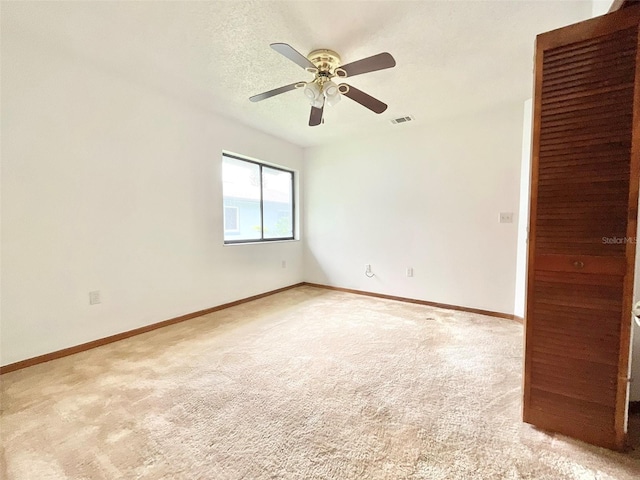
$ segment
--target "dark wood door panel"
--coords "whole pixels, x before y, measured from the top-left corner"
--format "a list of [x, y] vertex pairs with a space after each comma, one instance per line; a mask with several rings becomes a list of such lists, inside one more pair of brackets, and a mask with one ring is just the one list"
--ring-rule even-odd
[[[572, 147], [574, 151], [578, 148], [589, 147], [590, 151], [594, 145], [605, 145], [608, 153], [612, 153], [609, 145], [617, 140], [624, 142], [628, 140], [630, 135], [631, 129], [626, 126], [621, 126], [617, 131], [619, 135], [618, 139], [612, 136], [611, 132], [602, 131], [602, 126], [593, 125], [590, 127], [586, 127], [567, 129], [556, 129], [548, 133], [543, 140], [548, 149], [541, 150], [541, 152], [548, 150]], [[610, 128], [615, 128], [617, 125], [608, 124]], [[624, 116], [618, 121], [621, 122], [624, 118]]]
[[541, 389], [535, 388], [537, 395], [532, 405], [533, 409], [557, 415], [562, 415], [563, 411], [569, 407], [573, 407], [574, 414], [567, 419], [574, 423], [586, 426], [594, 425], [599, 430], [610, 430], [614, 428], [614, 422], [611, 421], [611, 414], [614, 408], [594, 402], [585, 401]]
[[567, 318], [559, 325], [557, 321], [556, 316], [542, 313], [538, 313], [538, 317], [542, 320], [536, 324], [535, 329], [539, 334], [547, 336], [552, 339], [554, 338], [562, 344], [566, 343], [568, 337], [571, 341], [575, 340], [580, 344], [584, 345], [586, 349], [591, 349], [598, 352], [603, 352], [604, 362], [608, 359], [610, 353], [617, 353], [619, 346], [617, 336], [601, 330], [602, 323], [598, 321], [590, 321], [576, 316]]
[[613, 109], [623, 114], [628, 111], [623, 104], [624, 100], [628, 98], [631, 92], [631, 88], [625, 88], [615, 92], [603, 93], [587, 98], [578, 99], [564, 103], [560, 103], [549, 105], [545, 105], [545, 110], [541, 115], [541, 120], [552, 118], [556, 118], [561, 115], [575, 115], [580, 116], [592, 109], [599, 108]]
[[[538, 254], [535, 259], [536, 265], [536, 269], [540, 271], [559, 272], [568, 272], [580, 274], [599, 274], [619, 276], [616, 288], [621, 286], [623, 281], [623, 277], [626, 271], [626, 260], [621, 256], [611, 257], [611, 258], [600, 255], [592, 255], [580, 254], [576, 255], [556, 254]], [[585, 280], [593, 285], [597, 286], [601, 285], [599, 277], [593, 277]], [[615, 244], [611, 247], [614, 247], [622, 244]], [[602, 246], [602, 238], [600, 237], [600, 243]], [[618, 295], [619, 297], [619, 290], [617, 290]]]
[[591, 117], [583, 115], [579, 117], [572, 115], [562, 119], [557, 118], [548, 120], [543, 124], [545, 128], [545, 136], [552, 138], [559, 135], [561, 136], [568, 135], [575, 133], [587, 133], [591, 132], [596, 133], [600, 132], [603, 126], [609, 126], [613, 125], [619, 128], [627, 128], [632, 118], [632, 111], [625, 114], [618, 112], [611, 112], [606, 115], [602, 115], [595, 111]]
[[608, 35], [603, 31], [601, 35], [593, 36], [587, 31], [584, 39], [576, 39], [575, 43], [567, 43], [562, 41], [562, 39], [542, 38], [540, 42], [545, 49], [545, 57], [548, 62], [553, 62], [557, 60], [568, 60], [576, 56], [588, 54], [595, 51], [598, 56], [609, 57], [619, 50], [623, 48], [625, 44], [620, 45], [620, 38], [629, 37], [633, 40], [635, 33], [633, 21], [627, 22], [627, 27], [617, 31], [614, 26], [610, 27], [612, 32]]
[[[575, 438], [579, 438], [584, 441], [614, 449], [618, 448], [616, 442], [610, 440], [616, 437], [616, 427], [613, 418], [616, 409], [591, 402], [579, 400], [538, 389], [532, 389], [532, 402], [524, 420], [546, 430], [558, 431]], [[567, 411], [575, 412], [568, 417]]]
[[[566, 305], [558, 305], [539, 302], [536, 309], [536, 318], [541, 320], [535, 324], [543, 327], [546, 325], [558, 325], [563, 329], [571, 329], [575, 322], [578, 326], [575, 330], [585, 329], [589, 328], [593, 330], [593, 335], [603, 335], [600, 329], [604, 329], [608, 333], [615, 332], [620, 323], [612, 318], [611, 312], [607, 310], [591, 309]], [[562, 321], [558, 320], [562, 317]]]
[[607, 164], [614, 164], [619, 162], [621, 157], [628, 157], [630, 154], [630, 148], [622, 149], [613, 153], [609, 147], [600, 151], [596, 149], [590, 149], [586, 152], [575, 151], [567, 153], [550, 155], [545, 156], [544, 164], [539, 166], [542, 172], [545, 168], [553, 168], [558, 169], [565, 165], [569, 167], [573, 167], [585, 164], [589, 165], [600, 160], [605, 168], [609, 168]]
[[596, 92], [609, 87], [612, 83], [617, 84], [625, 83], [634, 76], [633, 67], [627, 64], [615, 64], [608, 67], [602, 68], [608, 70], [606, 78], [601, 71], [595, 72], [591, 71], [579, 74], [574, 74], [569, 82], [565, 77], [549, 81], [542, 89], [543, 94], [548, 98], [555, 96], [567, 95], [582, 92]]
[[546, 281], [553, 282], [579, 284], [598, 285], [613, 285], [617, 286], [622, 284], [624, 280], [624, 277], [620, 275], [611, 274], [585, 275], [577, 271], [571, 272], [557, 272], [541, 269], [535, 272], [535, 282], [544, 282]]
[[[609, 71], [616, 73], [628, 70], [628, 66], [623, 63], [633, 57], [635, 53], [630, 43], [626, 48], [613, 58], [593, 57], [588, 59], [570, 63], [569, 59], [556, 60], [556, 61], [545, 59], [545, 66], [548, 70], [546, 74], [545, 79], [549, 81], [555, 87], [561, 84], [561, 80], [567, 77], [584, 79], [586, 83], [595, 79], [607, 76]], [[542, 91], [547, 93], [550, 89], [543, 86]]]
[[558, 290], [553, 287], [548, 289], [538, 289], [533, 293], [540, 299], [539, 304], [546, 307], [555, 306], [561, 306], [575, 308], [582, 308], [588, 310], [595, 310], [601, 312], [605, 312], [609, 315], [617, 314], [621, 313], [622, 303], [620, 300], [598, 298], [596, 297], [588, 297], [586, 293], [580, 295], [568, 296], [562, 296], [558, 294]]
[[[590, 119], [602, 118], [598, 113], [614, 105], [619, 105], [619, 99], [614, 96], [610, 98], [603, 98], [600, 102], [593, 104], [577, 105], [570, 109], [566, 109], [560, 112], [554, 112], [549, 109], [545, 110], [545, 116], [540, 118], [540, 124], [545, 125], [565, 121], [581, 122]], [[624, 110], [620, 112], [613, 110], [604, 113], [609, 115], [616, 114], [624, 114]], [[577, 112], [580, 116], [575, 116]]]
[[[612, 345], [605, 337], [601, 339], [595, 339], [580, 335], [572, 335], [573, 332], [562, 331], [540, 328], [534, 328], [532, 334], [545, 338], [545, 342], [540, 342], [532, 347], [531, 353], [533, 357], [531, 367], [536, 362], [540, 362], [546, 355], [555, 358], [572, 359], [579, 362], [610, 366], [613, 370], [617, 371], [617, 356], [620, 350], [617, 337]], [[562, 368], [564, 363], [546, 367], [552, 372], [565, 372]], [[580, 373], [576, 372], [565, 378], [567, 384]], [[605, 392], [612, 403], [615, 399], [615, 392]], [[617, 376], [613, 375], [611, 381], [617, 381]], [[571, 342], [571, 348], [567, 347], [567, 342]], [[602, 384], [597, 387], [602, 389]], [[532, 377], [533, 382], [536, 377]], [[539, 387], [538, 383], [533, 383]]]
[[563, 214], [588, 214], [594, 212], [597, 214], [602, 213], [607, 214], [612, 209], [618, 209], [621, 205], [603, 199], [601, 203], [593, 206], [589, 205], [585, 205], [578, 202], [568, 203], [560, 203], [556, 205], [546, 205], [542, 208], [538, 209], [540, 215], [560, 213]]
[[532, 313], [538, 313], [541, 322], [544, 322], [547, 316], [554, 316], [557, 324], [563, 325], [575, 317], [588, 321], [590, 318], [598, 318], [598, 324], [604, 326], [601, 328], [609, 328], [619, 325], [619, 319], [614, 319], [613, 315], [621, 313], [622, 305], [609, 299], [598, 299], [588, 302], [583, 301], [584, 297], [563, 298], [557, 295], [551, 296], [544, 296], [550, 289], [544, 290], [540, 289], [533, 293], [538, 296], [538, 300]]
[[640, 129], [638, 40], [640, 6], [538, 36], [536, 50], [532, 181], [527, 293], [523, 419], [539, 427], [560, 432], [600, 445], [619, 449], [624, 446], [624, 427], [631, 304], [639, 175]]
[[[552, 227], [560, 227], [566, 230], [576, 230], [581, 232], [608, 233], [613, 229], [618, 230], [623, 233], [626, 231], [626, 214], [623, 212], [615, 211], [607, 218], [595, 218], [587, 216], [581, 217], [571, 215], [559, 219], [553, 218], [546, 218], [541, 215], [537, 217], [539, 227], [547, 226]], [[607, 242], [599, 242], [605, 244]]]
[[569, 225], [574, 224], [581, 225], [588, 221], [598, 222], [600, 224], [626, 225], [626, 216], [621, 212], [610, 213], [611, 207], [605, 208], [598, 205], [590, 211], [574, 211], [570, 214], [567, 212], [559, 212], [546, 209], [544, 213], [540, 212], [538, 216], [538, 220], [547, 220], [555, 222], [555, 224]]
[[612, 366], [590, 361], [583, 361], [571, 357], [559, 356], [550, 356], [550, 362], [536, 361], [532, 362], [532, 380], [539, 389], [576, 400], [594, 403], [613, 409], [615, 405], [615, 399], [616, 381], [611, 379], [617, 369], [617, 365]]
[[[543, 207], [548, 204], [553, 205], [557, 204], [554, 200], [557, 195], [568, 197], [572, 197], [577, 202], [583, 201], [602, 200], [606, 199], [628, 190], [628, 181], [624, 182], [610, 181], [595, 181], [591, 182], [585, 181], [582, 185], [570, 187], [566, 184], [562, 185], [555, 182], [549, 182], [541, 181], [538, 192], [539, 196], [538, 201], [541, 207]], [[623, 168], [625, 167], [616, 167], [613, 163], [613, 157], [611, 157], [612, 162], [601, 165], [601, 172], [605, 173], [610, 169]], [[573, 169], [570, 165], [566, 171], [567, 176], [570, 177]], [[624, 156], [620, 155], [618, 162]]]
[[[619, 288], [579, 284], [557, 283], [546, 283], [538, 282], [534, 291], [534, 295], [539, 299], [539, 304], [554, 305], [562, 305], [577, 308], [591, 309], [608, 312], [610, 314], [621, 313], [622, 303], [619, 294]], [[617, 289], [618, 295], [615, 295]]]
[[[583, 89], [577, 92], [566, 93], [561, 95], [558, 91], [553, 91], [543, 92], [543, 97], [542, 104], [544, 108], [550, 110], [575, 106], [585, 107], [599, 101], [619, 97], [618, 101], [633, 95], [633, 83], [629, 82], [626, 75], [618, 78], [608, 78], [608, 83], [613, 83], [615, 84], [593, 89]], [[620, 110], [624, 112], [624, 106], [620, 104]]]
[[[591, 168], [584, 166], [583, 169], [573, 168], [566, 169], [571, 173], [571, 177], [567, 177], [567, 172], [563, 172], [556, 170], [539, 171], [539, 180], [549, 186], [558, 185], [567, 188], [588, 188], [590, 185], [608, 182], [615, 182], [624, 184], [628, 181], [629, 169], [619, 165], [614, 165], [604, 171], [599, 171], [594, 167]], [[610, 205], [604, 213], [623, 213], [613, 210], [614, 205]]]

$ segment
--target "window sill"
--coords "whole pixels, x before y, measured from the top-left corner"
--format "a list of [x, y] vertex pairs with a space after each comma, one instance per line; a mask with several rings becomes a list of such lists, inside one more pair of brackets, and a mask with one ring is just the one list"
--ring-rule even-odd
[[223, 243], [223, 247], [241, 246], [246, 245], [262, 245], [269, 244], [284, 243], [299, 242], [301, 239], [288, 239], [284, 240], [262, 241], [252, 241], [254, 242], [249, 241], [245, 242], [229, 243]]

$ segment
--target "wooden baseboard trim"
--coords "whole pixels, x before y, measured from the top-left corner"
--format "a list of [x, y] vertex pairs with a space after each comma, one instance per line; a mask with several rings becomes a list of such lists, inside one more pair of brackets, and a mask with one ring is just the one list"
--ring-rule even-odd
[[441, 308], [446, 309], [466, 312], [513, 320], [523, 324], [522, 318], [512, 314], [510, 314], [460, 306], [440, 303], [397, 296], [383, 294], [365, 291], [325, 285], [307, 282], [303, 282], [302, 285], [349, 293], [362, 295], [410, 303]]
[[0, 375], [42, 363], [78, 353], [154, 330], [181, 322], [204, 315], [252, 301], [291, 289], [295, 288], [304, 284], [303, 282], [285, 287], [220, 305], [187, 314], [117, 334], [50, 353], [27, 359], [0, 367]]
[[331, 286], [307, 282], [303, 282], [209, 308], [159, 322], [71, 347], [6, 365], [0, 367], [0, 375], [81, 352], [138, 335], [167, 326], [252, 301], [301, 286], [307, 286], [368, 296], [417, 304], [490, 316], [523, 322], [522, 318], [515, 315], [485, 310], [427, 301], [377, 293]]

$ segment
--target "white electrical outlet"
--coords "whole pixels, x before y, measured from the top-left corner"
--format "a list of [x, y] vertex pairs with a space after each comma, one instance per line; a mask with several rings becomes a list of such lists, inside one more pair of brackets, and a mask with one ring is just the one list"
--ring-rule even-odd
[[406, 269], [406, 276], [409, 277], [413, 277], [413, 268], [410, 267]]
[[100, 304], [101, 302], [100, 291], [90, 291], [89, 294], [89, 304], [91, 305]]
[[499, 222], [502, 223], [513, 223], [513, 212], [501, 212], [499, 218]]

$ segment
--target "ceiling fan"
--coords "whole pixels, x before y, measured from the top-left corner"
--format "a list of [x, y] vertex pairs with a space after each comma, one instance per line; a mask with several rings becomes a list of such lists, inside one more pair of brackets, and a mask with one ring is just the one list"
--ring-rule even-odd
[[336, 52], [326, 49], [313, 50], [306, 58], [287, 43], [274, 43], [269, 46], [315, 76], [311, 82], [297, 82], [284, 86], [250, 97], [250, 101], [256, 102], [296, 89], [304, 89], [304, 93], [311, 104], [311, 111], [309, 121], [309, 126], [316, 126], [323, 123], [323, 111], [325, 103], [334, 106], [343, 95], [360, 104], [378, 114], [382, 113], [387, 109], [387, 105], [379, 100], [352, 86], [345, 83], [335, 84], [333, 77], [344, 78], [393, 67], [397, 64], [390, 53], [382, 53], [347, 64], [341, 65], [341, 58]]

